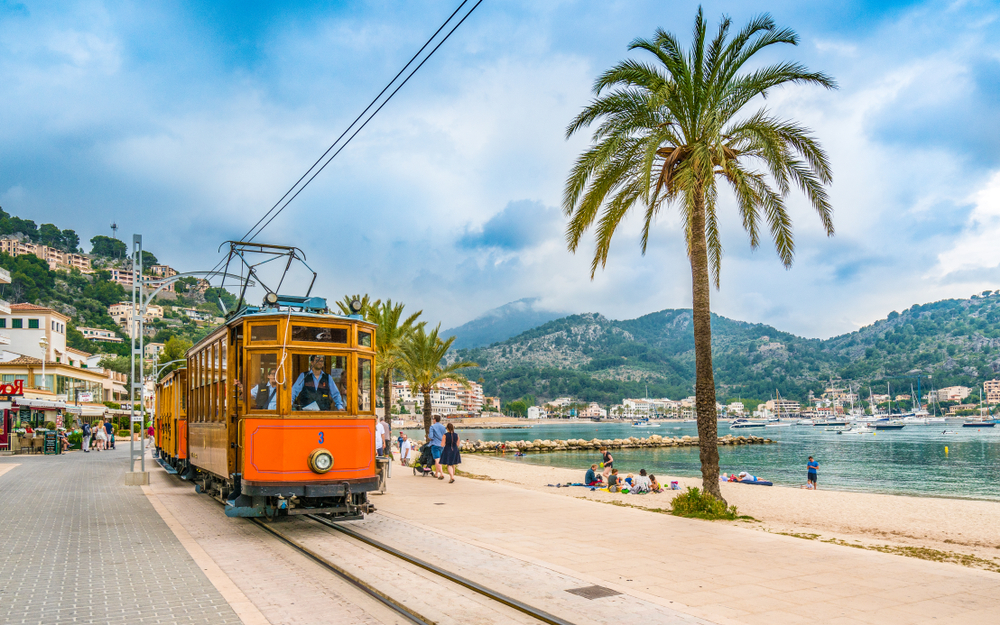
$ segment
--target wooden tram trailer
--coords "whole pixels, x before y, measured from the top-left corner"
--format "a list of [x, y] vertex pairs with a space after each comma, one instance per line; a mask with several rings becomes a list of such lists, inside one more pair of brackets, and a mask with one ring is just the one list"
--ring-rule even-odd
[[155, 428], [157, 452], [161, 463], [167, 471], [184, 475], [189, 478], [186, 407], [187, 393], [186, 376], [188, 371], [184, 368], [178, 368], [166, 374], [158, 383], [156, 389], [156, 403]]
[[[225, 502], [227, 517], [258, 517], [318, 513], [342, 520], [359, 519], [375, 508], [368, 502], [368, 493], [380, 488], [375, 450], [375, 325], [355, 316], [347, 317], [331, 314], [323, 298], [293, 298], [270, 293], [263, 308], [246, 308], [188, 350], [186, 373], [175, 372], [161, 382], [157, 391], [169, 395], [169, 385], [185, 388], [186, 410], [160, 411], [165, 420], [173, 419], [177, 424], [163, 428], [162, 448], [169, 462], [197, 484], [196, 488]], [[293, 405], [292, 388], [300, 373], [309, 372], [311, 356], [324, 356], [324, 370], [337, 385], [344, 409], [316, 410]], [[253, 398], [251, 388], [258, 387], [258, 396], [267, 393], [268, 374], [274, 371], [277, 387], [274, 410]], [[171, 434], [186, 431], [186, 459], [182, 458], [182, 434]]]

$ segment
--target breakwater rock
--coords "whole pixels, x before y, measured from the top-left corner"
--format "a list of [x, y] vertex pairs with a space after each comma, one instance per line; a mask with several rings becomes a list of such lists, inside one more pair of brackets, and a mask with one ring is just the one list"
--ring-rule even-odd
[[[602, 447], [613, 449], [659, 448], [674, 447], [698, 447], [698, 437], [685, 436], [672, 438], [655, 435], [646, 438], [633, 437], [621, 439], [591, 439], [545, 440], [537, 439], [533, 441], [518, 440], [501, 442], [497, 441], [460, 440], [460, 451], [467, 453], [499, 453], [500, 445], [506, 445], [506, 451], [517, 452], [539, 452], [596, 450]], [[761, 437], [725, 435], [718, 438], [718, 445], [723, 446], [770, 444], [775, 441]]]

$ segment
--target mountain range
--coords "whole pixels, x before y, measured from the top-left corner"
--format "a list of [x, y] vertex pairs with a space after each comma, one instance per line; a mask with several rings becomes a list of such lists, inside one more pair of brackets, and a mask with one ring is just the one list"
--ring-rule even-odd
[[565, 313], [541, 309], [539, 298], [524, 298], [489, 311], [462, 325], [444, 332], [442, 336], [456, 336], [452, 349], [472, 348], [487, 345], [504, 340], [555, 319], [563, 317]]
[[[831, 380], [851, 384], [865, 396], [869, 384], [877, 391], [890, 381], [895, 390], [908, 390], [920, 375], [922, 388], [961, 385], [973, 387], [1000, 373], [1000, 291], [986, 291], [966, 299], [950, 299], [912, 307], [850, 333], [824, 340], [803, 338], [771, 327], [713, 315], [713, 363], [719, 400], [766, 399], [778, 392], [784, 397], [805, 400], [810, 392], [820, 395]], [[604, 404], [619, 403], [623, 397], [686, 397], [694, 393], [694, 342], [690, 309], [669, 309], [622, 322], [591, 313], [558, 318], [487, 346], [458, 348], [453, 357], [476, 362], [480, 367], [468, 370], [469, 379], [482, 379], [485, 393], [509, 401], [528, 395], [544, 400], [567, 395]]]

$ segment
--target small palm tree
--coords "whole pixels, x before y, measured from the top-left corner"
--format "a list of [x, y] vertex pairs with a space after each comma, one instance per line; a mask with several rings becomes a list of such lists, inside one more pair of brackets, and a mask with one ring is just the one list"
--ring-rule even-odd
[[693, 286], [693, 318], [696, 360], [696, 404], [704, 490], [719, 498], [716, 399], [712, 367], [710, 293], [712, 284], [719, 288], [722, 251], [716, 205], [721, 180], [733, 190], [741, 222], [753, 249], [760, 243], [762, 217], [773, 238], [780, 259], [787, 269], [792, 263], [794, 248], [790, 220], [784, 201], [793, 185], [801, 189], [817, 212], [828, 235], [833, 235], [832, 211], [824, 186], [832, 180], [827, 156], [808, 130], [794, 122], [776, 119], [764, 107], [744, 116], [740, 114], [747, 105], [773, 88], [792, 82], [835, 88], [834, 80], [790, 61], [749, 70], [744, 68], [758, 52], [775, 44], [798, 44], [794, 31], [776, 28], [768, 14], [754, 18], [736, 35], [729, 39], [730, 20], [724, 17], [710, 43], [700, 7], [695, 21], [693, 46], [686, 52], [673, 34], [657, 30], [652, 40], [637, 39], [628, 48], [653, 54], [653, 63], [624, 60], [600, 76], [594, 85], [595, 98], [567, 128], [567, 137], [597, 122], [592, 146], [578, 158], [566, 182], [563, 207], [568, 217], [567, 247], [575, 253], [585, 232], [596, 222], [596, 248], [591, 267], [591, 275], [606, 264], [611, 240], [623, 218], [639, 205], [643, 221], [641, 245], [644, 254], [653, 220], [665, 205], [676, 204], [683, 218]]
[[479, 366], [475, 363], [464, 361], [447, 364], [445, 357], [456, 337], [450, 337], [446, 340], [439, 339], [440, 324], [428, 334], [423, 323], [419, 324], [405, 341], [400, 345], [400, 368], [409, 382], [412, 390], [423, 394], [423, 412], [425, 435], [429, 440], [429, 430], [431, 425], [432, 411], [430, 394], [434, 386], [445, 379], [451, 379], [468, 387], [468, 380], [457, 372], [464, 368]]
[[424, 322], [417, 323], [417, 319], [423, 312], [419, 311], [403, 319], [404, 303], [393, 304], [392, 299], [385, 302], [379, 301], [369, 308], [367, 320], [377, 324], [376, 343], [376, 372], [383, 384], [383, 405], [387, 420], [391, 412], [391, 396], [394, 371], [400, 367], [400, 348], [417, 327], [424, 327]]
[[[364, 296], [358, 295], [345, 295], [343, 299], [335, 303], [341, 314], [346, 316], [357, 314], [367, 319], [371, 310], [380, 304], [380, 300], [370, 301], [369, 295], [365, 294]], [[356, 312], [350, 307], [354, 301], [358, 301], [362, 304], [360, 311]]]

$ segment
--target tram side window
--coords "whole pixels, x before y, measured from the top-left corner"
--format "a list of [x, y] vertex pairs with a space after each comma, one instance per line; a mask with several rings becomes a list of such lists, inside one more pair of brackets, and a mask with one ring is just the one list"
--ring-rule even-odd
[[293, 364], [292, 409], [296, 411], [346, 411], [347, 384], [348, 378], [348, 355], [314, 355], [305, 353], [292, 355]]
[[251, 385], [248, 394], [247, 400], [252, 410], [277, 410], [279, 385], [277, 381], [278, 373], [278, 353], [253, 353], [250, 358], [249, 381]]
[[372, 347], [372, 335], [370, 332], [360, 331], [359, 329], [358, 336], [358, 342], [359, 346], [368, 347]]
[[316, 342], [346, 344], [348, 341], [348, 334], [346, 328], [337, 328], [313, 326], [302, 326], [292, 325], [292, 341]]
[[358, 412], [370, 412], [372, 409], [372, 365], [370, 359], [358, 358]]

